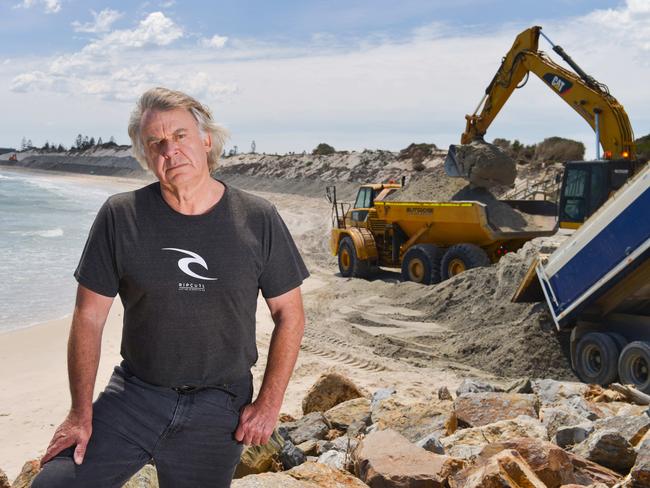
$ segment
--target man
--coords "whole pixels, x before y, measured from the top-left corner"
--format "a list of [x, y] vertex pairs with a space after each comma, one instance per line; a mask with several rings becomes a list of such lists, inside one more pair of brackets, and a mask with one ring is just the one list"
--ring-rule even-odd
[[[155, 462], [161, 487], [228, 487], [244, 445], [264, 444], [272, 433], [298, 353], [305, 321], [299, 285], [309, 275], [288, 231], [274, 207], [269, 202], [224, 184], [210, 176], [222, 151], [226, 132], [214, 123], [208, 109], [186, 94], [158, 87], [143, 94], [130, 118], [129, 131], [135, 157], [155, 174], [159, 181], [136, 191], [112, 196], [101, 208], [92, 227], [75, 276], [79, 283], [68, 348], [68, 364], [72, 405], [64, 422], [58, 428], [42, 460], [43, 470], [35, 480], [33, 487], [119, 487], [147, 462]], [[125, 309], [121, 353], [124, 359], [94, 404], [92, 398], [100, 352], [102, 330], [114, 296], [119, 293]], [[254, 402], [250, 367], [256, 362], [255, 315], [258, 291], [264, 295], [275, 324], [262, 385]]]

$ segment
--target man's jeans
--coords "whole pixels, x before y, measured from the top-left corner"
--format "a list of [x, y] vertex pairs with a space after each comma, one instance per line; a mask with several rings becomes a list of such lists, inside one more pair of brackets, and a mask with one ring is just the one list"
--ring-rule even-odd
[[250, 376], [234, 383], [197, 391], [180, 393], [172, 389], [148, 384], [131, 374], [124, 365], [116, 367], [108, 385], [95, 402], [93, 410], [93, 430], [83, 463], [77, 467], [72, 458], [74, 447], [67, 449], [47, 463], [32, 484], [33, 488], [83, 487], [102, 488], [120, 487], [145, 464], [153, 460], [156, 467], [161, 488], [206, 487], [229, 487], [243, 448], [234, 438], [241, 408], [250, 402], [252, 397], [252, 381]]

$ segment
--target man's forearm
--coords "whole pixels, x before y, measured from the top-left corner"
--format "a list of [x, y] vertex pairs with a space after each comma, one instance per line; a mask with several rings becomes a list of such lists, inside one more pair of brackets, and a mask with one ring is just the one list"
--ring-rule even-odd
[[282, 401], [298, 355], [304, 330], [304, 314], [298, 314], [290, 317], [274, 317], [275, 327], [272, 334], [266, 368], [262, 385], [256, 401], [278, 409], [281, 407]]
[[68, 371], [72, 404], [70, 409], [82, 418], [90, 418], [92, 414], [92, 403], [94, 387], [100, 356], [102, 332], [105, 319], [97, 316], [88, 311], [83, 311], [76, 307], [74, 312], [68, 345]]

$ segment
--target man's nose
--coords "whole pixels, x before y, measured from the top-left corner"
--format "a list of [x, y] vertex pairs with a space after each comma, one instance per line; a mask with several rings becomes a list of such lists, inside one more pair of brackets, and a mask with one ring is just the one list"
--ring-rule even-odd
[[174, 140], [167, 139], [161, 142], [161, 154], [164, 158], [168, 159], [177, 154], [178, 146]]

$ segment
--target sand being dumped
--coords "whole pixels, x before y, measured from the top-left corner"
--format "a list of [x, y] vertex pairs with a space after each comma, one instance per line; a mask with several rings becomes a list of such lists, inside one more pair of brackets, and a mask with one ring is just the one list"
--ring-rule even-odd
[[449, 156], [453, 158], [460, 173], [474, 186], [489, 188], [501, 185], [512, 185], [517, 177], [516, 162], [501, 150], [498, 146], [477, 140], [470, 143], [451, 147]]

